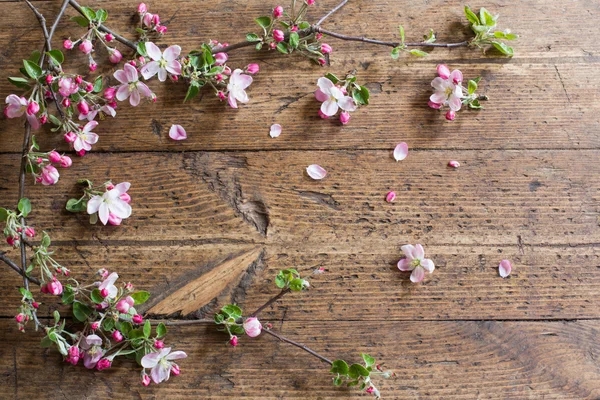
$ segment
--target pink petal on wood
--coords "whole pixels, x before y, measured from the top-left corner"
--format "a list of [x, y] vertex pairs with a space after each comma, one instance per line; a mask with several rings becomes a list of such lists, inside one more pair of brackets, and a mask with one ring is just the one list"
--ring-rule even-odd
[[407, 143], [403, 142], [402, 142], [396, 146], [393, 154], [396, 161], [400, 161], [405, 159], [407, 157], [408, 153], [408, 147]]
[[169, 132], [169, 137], [174, 140], [182, 140], [187, 139], [187, 134], [184, 128], [180, 125], [172, 125]]
[[512, 265], [510, 261], [508, 260], [502, 260], [499, 265], [499, 275], [504, 278], [508, 277], [510, 274], [512, 270]]
[[273, 124], [270, 129], [270, 137], [274, 138], [279, 137], [282, 131], [282, 128], [280, 124]]
[[323, 168], [320, 166], [316, 164], [312, 164], [306, 168], [307, 174], [313, 179], [318, 180], [323, 179], [327, 175], [327, 171]]

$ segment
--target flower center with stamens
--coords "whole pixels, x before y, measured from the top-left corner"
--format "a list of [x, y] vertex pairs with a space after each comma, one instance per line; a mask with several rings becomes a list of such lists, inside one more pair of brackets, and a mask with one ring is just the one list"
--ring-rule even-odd
[[419, 259], [413, 259], [410, 264], [411, 266], [411, 267], [415, 268], [419, 266], [421, 265], [419, 264], [421, 264]]

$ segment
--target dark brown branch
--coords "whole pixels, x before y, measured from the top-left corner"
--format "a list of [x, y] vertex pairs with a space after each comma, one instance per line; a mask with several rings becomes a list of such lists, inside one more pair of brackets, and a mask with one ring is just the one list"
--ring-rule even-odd
[[317, 353], [306, 346], [302, 344], [296, 342], [284, 337], [283, 336], [272, 331], [264, 328], [263, 332], [267, 334], [271, 335], [282, 341], [293, 345], [307, 352], [317, 358], [331, 365], [334, 363], [327, 358]]
[[268, 301], [262, 306], [258, 308], [255, 312], [251, 314], [251, 317], [255, 317], [262, 311], [278, 300], [286, 294], [290, 292], [289, 288], [285, 289], [284, 289], [279, 293]]
[[315, 25], [318, 26], [323, 22], [330, 16], [333, 14], [345, 5], [349, 0], [343, 0], [343, 1], [330, 11], [318, 21]]
[[214, 324], [215, 322], [214, 320], [208, 319], [186, 320], [162, 320], [148, 319], [152, 325], [157, 325], [161, 323], [167, 326], [182, 326], [187, 325], [208, 324]]
[[[104, 25], [98, 25], [98, 30], [106, 33], [110, 33], [116, 40], [134, 50], [137, 50], [137, 45], [129, 40], [118, 34], [113, 31]], [[80, 5], [74, 0], [69, 0], [69, 4], [77, 11], [83, 16], [85, 17], [85, 14], [82, 9]]]
[[49, 32], [49, 37], [52, 38], [59, 23], [66, 9], [69, 4], [69, 0], [64, 0], [60, 10]]
[[23, 272], [19, 266], [14, 263], [11, 259], [6, 256], [4, 252], [0, 252], [0, 260], [7, 264], [10, 267], [25, 278], [26, 278], [33, 283], [39, 285], [41, 285], [40, 281], [37, 278], [33, 277], [28, 277], [25, 275], [23, 275]]
[[[20, 168], [19, 183], [19, 200], [24, 198], [25, 186], [25, 179], [27, 163], [27, 159], [31, 134], [31, 125], [26, 121], [26, 126], [22, 150], [22, 156]], [[29, 282], [26, 276], [27, 260], [25, 238], [25, 228], [21, 232], [20, 250], [21, 258], [21, 276], [22, 274], [25, 289], [29, 290]], [[21, 216], [21, 225], [25, 227], [25, 218]]]

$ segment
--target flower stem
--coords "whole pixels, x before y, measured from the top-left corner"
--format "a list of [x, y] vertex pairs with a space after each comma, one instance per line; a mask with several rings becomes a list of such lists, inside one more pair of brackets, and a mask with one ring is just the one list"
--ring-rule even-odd
[[207, 319], [185, 320], [157, 320], [149, 319], [148, 322], [149, 320], [152, 325], [157, 325], [161, 323], [162, 323], [167, 326], [177, 326], [190, 325], [203, 324], [205, 323], [210, 324], [214, 324], [215, 321], [211, 319]]
[[264, 328], [263, 332], [275, 337], [280, 340], [284, 342], [288, 343], [301, 349], [307, 352], [317, 358], [331, 365], [334, 363], [327, 358], [317, 353], [306, 346], [302, 344], [296, 342], [283, 336], [272, 331]]
[[257, 309], [254, 313], [251, 314], [251, 317], [255, 317], [262, 311], [278, 300], [286, 294], [290, 292], [290, 288], [285, 288], [287, 289], [280, 290], [282, 291], [269, 300], [263, 305]]

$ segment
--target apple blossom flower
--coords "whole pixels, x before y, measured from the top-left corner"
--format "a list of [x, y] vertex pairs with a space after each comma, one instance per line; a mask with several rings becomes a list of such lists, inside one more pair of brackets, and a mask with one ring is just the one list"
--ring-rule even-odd
[[93, 47], [93, 46], [90, 40], [86, 39], [82, 41], [83, 42], [79, 45], [78, 49], [84, 53], [84, 54], [88, 54], [92, 51]]
[[115, 308], [121, 313], [125, 314], [129, 312], [130, 307], [133, 307], [134, 303], [134, 299], [130, 296], [125, 297], [127, 298], [122, 299], [117, 303]]
[[34, 101], [30, 101], [27, 107], [26, 112], [27, 114], [32, 116], [38, 113], [40, 109], [39, 105], [38, 103]]
[[38, 120], [35, 114], [39, 109], [39, 105], [35, 102], [28, 102], [26, 98], [17, 96], [13, 94], [7, 96], [5, 101], [7, 105], [5, 109], [4, 108], [4, 113], [7, 118], [14, 118], [22, 116], [25, 112], [26, 118], [32, 129], [38, 129], [40, 125]]
[[103, 296], [106, 298], [110, 299], [115, 298], [118, 294], [118, 289], [114, 284], [118, 278], [120, 276], [115, 272], [114, 272], [107, 276], [104, 279], [97, 288], [102, 292], [105, 288], [108, 292], [107, 296]]
[[142, 2], [138, 5], [138, 9], [137, 10], [139, 14], [144, 14], [146, 13], [148, 9], [146, 4]]
[[109, 61], [115, 64], [118, 64], [121, 60], [123, 56], [122, 55], [117, 49], [112, 49], [110, 50], [109, 51]]
[[78, 362], [80, 358], [80, 352], [79, 348], [75, 345], [72, 346], [68, 348], [68, 355], [65, 361], [70, 363], [75, 366]]
[[280, 30], [276, 29], [274, 30], [273, 31], [273, 37], [276, 42], [280, 42], [284, 40], [285, 39], [284, 32]]
[[152, 27], [152, 24], [153, 14], [149, 13], [145, 13], [142, 19], [143, 24], [148, 27]]
[[259, 320], [255, 317], [251, 317], [246, 319], [243, 323], [243, 327], [245, 331], [246, 334], [250, 337], [256, 337], [261, 334], [262, 329], [262, 325]]
[[283, 14], [283, 7], [281, 6], [276, 6], [273, 10], [273, 16], [274, 18], [278, 18], [282, 16]]
[[[439, 108], [444, 105], [448, 105], [453, 112], [459, 111], [462, 105], [463, 92], [461, 82], [462, 84], [462, 74], [458, 69], [447, 75], [444, 69], [442, 73], [431, 82], [431, 86], [435, 89], [435, 93], [430, 96], [430, 107], [435, 108]], [[440, 71], [439, 66], [437, 71]]]
[[174, 140], [178, 141], [187, 139], [187, 134], [184, 128], [180, 125], [174, 125], [176, 124], [172, 125], [169, 131], [169, 137]]
[[73, 147], [75, 151], [79, 152], [83, 150], [85, 155], [85, 151], [90, 151], [93, 144], [97, 143], [98, 139], [98, 135], [90, 130], [94, 129], [99, 123], [95, 121], [90, 121], [82, 128], [76, 134], [76, 138], [73, 142]]
[[324, 43], [322, 44], [321, 45], [321, 51], [323, 54], [327, 54], [332, 52], [332, 47], [329, 45], [325, 43]]
[[[182, 351], [177, 351], [171, 352], [171, 347], [161, 349], [159, 352], [150, 353], [146, 354], [141, 360], [142, 367], [147, 368], [151, 368], [151, 376], [154, 383], [158, 384], [169, 379], [171, 372], [174, 367], [178, 368], [176, 364], [171, 361], [181, 359], [188, 357], [186, 353]], [[179, 373], [179, 369], [177, 369], [177, 374]]]
[[77, 138], [77, 135], [73, 132], [67, 132], [66, 134], [65, 132], [64, 138], [67, 143], [74, 143]]
[[157, 25], [156, 30], [160, 35], [161, 33], [161, 35], [166, 33], [168, 28], [166, 26], [162, 25], [163, 26], [158, 26]]
[[53, 150], [48, 154], [48, 158], [50, 162], [54, 163], [58, 163], [61, 161], [61, 157], [59, 153]]
[[68, 50], [73, 49], [74, 46], [72, 41], [68, 39], [63, 41], [63, 48]]
[[421, 244], [417, 244], [414, 246], [409, 244], [401, 247], [403, 252], [406, 257], [400, 260], [397, 265], [400, 271], [413, 271], [409, 279], [414, 283], [422, 281], [425, 275], [425, 271], [432, 273], [435, 268], [434, 263], [432, 260], [424, 258], [424, 250]]
[[280, 124], [273, 124], [270, 129], [270, 134], [269, 132], [270, 137], [274, 138], [279, 137], [282, 131], [282, 128]]
[[314, 93], [317, 100], [322, 102], [321, 111], [328, 116], [332, 116], [336, 114], [340, 108], [345, 111], [351, 112], [356, 110], [356, 105], [353, 99], [342, 92], [339, 87], [335, 86], [332, 81], [324, 77], [318, 79], [319, 89]]
[[221, 66], [225, 64], [226, 63], [228, 59], [228, 55], [224, 52], [219, 52], [214, 55], [215, 61], [215, 65]]
[[99, 371], [110, 368], [112, 363], [111, 362], [111, 361], [105, 358], [99, 360], [96, 365], [96, 369]]
[[148, 80], [158, 73], [158, 79], [163, 83], [167, 77], [167, 72], [173, 75], [181, 75], [181, 65], [177, 58], [180, 55], [181, 47], [177, 45], [169, 46], [162, 54], [158, 47], [153, 42], [146, 42], [146, 50], [149, 57], [153, 60], [145, 65], [141, 70], [141, 72], [145, 80]]
[[59, 79], [58, 84], [58, 91], [63, 97], [67, 97], [77, 92], [78, 90], [78, 84], [71, 78], [64, 78], [64, 77]]
[[405, 159], [407, 157], [408, 153], [408, 147], [407, 143], [404, 142], [400, 142], [395, 148], [393, 153], [395, 161], [400, 161]]
[[323, 168], [320, 166], [316, 164], [311, 164], [313, 165], [309, 165], [306, 169], [307, 173], [311, 178], [315, 180], [319, 180], [323, 179], [327, 175], [327, 171]]
[[89, 369], [93, 369], [96, 365], [103, 355], [103, 351], [101, 347], [102, 343], [102, 339], [98, 335], [92, 334], [84, 338], [81, 343], [81, 348], [85, 350], [83, 358], [84, 358], [84, 366]]
[[59, 176], [60, 176], [58, 171], [55, 167], [51, 165], [47, 165], [42, 169], [41, 176], [41, 183], [45, 186], [53, 185], [59, 180]]
[[229, 93], [228, 96], [228, 101], [229, 105], [233, 108], [238, 108], [237, 101], [239, 101], [242, 103], [247, 103], [249, 99], [245, 90], [251, 84], [253, 80], [251, 76], [242, 73], [242, 69], [235, 69], [230, 77], [227, 89]]
[[116, 330], [114, 331], [113, 331], [112, 335], [111, 335], [113, 339], [117, 342], [121, 342], [123, 340], [123, 336], [120, 331]]
[[79, 111], [80, 115], [82, 115], [84, 116], [88, 114], [90, 109], [88, 104], [85, 100], [81, 100], [77, 105], [77, 110]]
[[120, 101], [130, 98], [129, 100], [131, 105], [135, 107], [140, 103], [141, 96], [147, 97], [151, 97], [152, 93], [146, 84], [139, 82], [138, 72], [135, 67], [134, 67], [129, 64], [125, 64], [123, 70], [119, 70], [114, 73], [114, 77], [122, 84], [118, 88], [116, 94], [116, 98]]
[[503, 278], [505, 278], [509, 276], [512, 270], [512, 265], [510, 261], [508, 260], [502, 260], [499, 265], [499, 275]]
[[122, 219], [128, 218], [131, 214], [132, 209], [128, 202], [123, 200], [120, 196], [126, 193], [130, 186], [130, 182], [124, 182], [117, 185], [112, 189], [106, 191], [102, 196], [96, 195], [89, 200], [87, 206], [87, 211], [90, 215], [97, 212], [100, 220], [105, 226], [111, 213], [115, 216]]
[[103, 96], [106, 100], [111, 101], [115, 98], [116, 90], [114, 87], [109, 87], [107, 88], [106, 88], [103, 94]]

